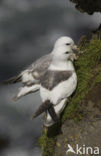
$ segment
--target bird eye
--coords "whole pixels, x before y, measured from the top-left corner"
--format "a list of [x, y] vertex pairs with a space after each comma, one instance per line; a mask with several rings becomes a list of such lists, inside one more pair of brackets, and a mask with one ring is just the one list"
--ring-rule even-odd
[[66, 43], [66, 45], [70, 45], [70, 43]]
[[69, 54], [68, 50], [66, 53], [65, 51], [65, 54]]

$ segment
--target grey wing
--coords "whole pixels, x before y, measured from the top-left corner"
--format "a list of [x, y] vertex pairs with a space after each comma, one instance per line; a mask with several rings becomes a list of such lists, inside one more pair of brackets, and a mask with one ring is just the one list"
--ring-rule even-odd
[[50, 64], [52, 59], [52, 55], [51, 54], [47, 54], [49, 55], [46, 55], [37, 60], [30, 66], [25, 70], [20, 73], [19, 75], [12, 78], [9, 78], [11, 79], [5, 81], [6, 84], [13, 83], [22, 82], [20, 83], [24, 84], [24, 86], [20, 88], [18, 93], [14, 98], [14, 100], [18, 100], [21, 97], [26, 95], [27, 94], [35, 92], [40, 89], [40, 78], [43, 76]]
[[51, 54], [47, 54], [49, 55], [46, 55], [37, 60], [25, 70], [21, 72], [21, 73], [16, 76], [9, 79], [5, 81], [4, 82], [4, 83], [9, 84], [20, 82], [24, 83], [23, 84], [28, 86], [32, 84], [39, 83], [40, 83], [40, 76], [42, 76], [45, 72], [49, 66], [52, 59], [52, 55]]
[[41, 80], [41, 85], [45, 88], [49, 90], [51, 90], [56, 86], [63, 81], [64, 81], [68, 79], [69, 79], [72, 74], [72, 71], [53, 71], [47, 70], [45, 74], [43, 76]]
[[40, 82], [41, 78], [44, 74], [49, 66], [52, 59], [52, 56], [50, 55], [47, 55], [43, 56], [43, 57], [39, 59], [30, 66], [27, 70], [22, 73], [22, 83], [24, 83], [24, 86], [20, 88], [18, 93], [17, 96], [14, 97], [14, 100], [17, 100], [22, 97], [28, 94], [33, 93], [39, 90], [40, 88]]
[[[41, 78], [44, 74], [48, 68], [52, 60], [52, 56], [53, 55], [50, 54], [46, 55], [35, 61], [27, 70], [27, 74], [29, 74], [28, 78], [28, 82], [27, 81], [25, 82], [24, 80], [24, 84], [25, 83], [27, 82], [27, 85], [30, 85], [34, 83], [40, 83]], [[26, 76], [26, 74], [24, 75], [23, 73], [23, 81], [24, 79], [24, 76]]]

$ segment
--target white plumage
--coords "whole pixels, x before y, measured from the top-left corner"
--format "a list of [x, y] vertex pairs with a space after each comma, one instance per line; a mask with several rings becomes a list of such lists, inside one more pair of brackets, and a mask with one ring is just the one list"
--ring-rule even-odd
[[[48, 69], [48, 72], [45, 74], [49, 73], [53, 73], [54, 70], [54, 72], [53, 77], [50, 78], [44, 74], [41, 84], [40, 90], [40, 94], [43, 102], [45, 103], [45, 101], [49, 100], [53, 105], [55, 112], [58, 115], [56, 116], [60, 116], [60, 114], [64, 108], [66, 104], [65, 102], [68, 97], [72, 95], [72, 94], [75, 90], [77, 85], [77, 78], [75, 70], [72, 62], [69, 60], [71, 56], [73, 53], [71, 48], [65, 45], [58, 47], [54, 50], [54, 54], [52, 60], [52, 61]], [[54, 122], [50, 115], [48, 111], [47, 110], [47, 114], [46, 121], [44, 123], [47, 127], [52, 125]], [[58, 81], [59, 77], [59, 73], [61, 75], [61, 79], [60, 82]], [[72, 73], [68, 78], [68, 76], [66, 77], [70, 72]], [[55, 84], [57, 84], [53, 82], [56, 81], [58, 82], [57, 85], [54, 85]], [[51, 83], [52, 89], [49, 88], [49, 87]], [[46, 86], [45, 82], [49, 82], [48, 83]], [[64, 73], [63, 77], [62, 78], [62, 73]], [[51, 75], [53, 74], [49, 74], [49, 76]], [[54, 78], [55, 77], [57, 78]], [[53, 83], [53, 86], [52, 85]]]
[[[17, 96], [14, 97], [14, 100], [18, 100], [21, 97], [27, 94], [35, 92], [40, 89], [40, 80], [41, 78], [44, 74], [48, 68], [52, 60], [52, 58], [54, 54], [54, 52], [57, 47], [62, 47], [60, 46], [66, 45], [72, 49], [75, 50], [77, 49], [75, 43], [74, 45], [74, 41], [69, 37], [66, 36], [60, 37], [56, 42], [54, 46], [53, 51], [49, 54], [42, 57], [36, 61], [27, 69], [23, 71], [17, 76], [12, 78], [5, 82], [10, 83], [12, 83], [21, 82], [24, 86], [20, 88], [18, 93]], [[53, 65], [53, 68], [59, 68], [58, 67]], [[57, 52], [58, 57], [60, 57], [59, 52]], [[75, 57], [73, 56], [71, 59], [72, 59]], [[55, 69], [57, 70], [59, 69]], [[52, 67], [52, 64], [51, 65]]]

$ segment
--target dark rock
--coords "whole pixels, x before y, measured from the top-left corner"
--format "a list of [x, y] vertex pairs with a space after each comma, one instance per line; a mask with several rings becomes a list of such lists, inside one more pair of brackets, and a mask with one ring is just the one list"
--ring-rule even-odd
[[76, 8], [77, 9], [81, 12], [86, 12], [91, 15], [95, 12], [101, 12], [101, 1], [99, 0], [69, 0], [76, 4], [75, 6]]

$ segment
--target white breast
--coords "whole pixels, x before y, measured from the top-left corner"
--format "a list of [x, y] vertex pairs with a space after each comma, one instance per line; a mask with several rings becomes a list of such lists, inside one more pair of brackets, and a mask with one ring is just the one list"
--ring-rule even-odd
[[77, 77], [75, 72], [74, 72], [71, 77], [67, 80], [62, 82], [59, 84], [54, 88], [50, 91], [45, 88], [44, 89], [41, 85], [40, 92], [40, 94], [43, 102], [47, 100], [50, 100], [54, 105], [58, 104], [61, 100], [67, 97], [71, 96], [71, 95], [74, 91], [76, 89], [77, 83]]

